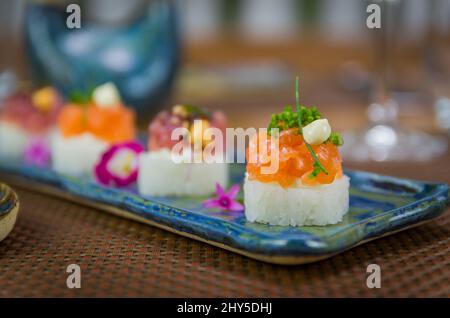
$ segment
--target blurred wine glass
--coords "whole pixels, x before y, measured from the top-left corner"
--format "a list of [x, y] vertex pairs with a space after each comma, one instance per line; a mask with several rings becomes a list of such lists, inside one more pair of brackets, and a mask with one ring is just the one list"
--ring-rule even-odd
[[434, 101], [434, 107], [438, 126], [450, 135], [450, 1], [444, 0], [432, 0], [430, 3], [430, 21], [427, 40], [426, 55], [426, 63], [429, 87], [431, 93]]
[[370, 29], [369, 33], [373, 37], [375, 65], [377, 70], [371, 96], [372, 102], [367, 109], [368, 127], [357, 131], [349, 131], [344, 134], [345, 144], [343, 148], [343, 156], [347, 159], [355, 161], [423, 161], [430, 160], [444, 153], [448, 147], [445, 138], [431, 135], [421, 131], [408, 130], [398, 125], [398, 117], [399, 105], [393, 94], [393, 61], [395, 48], [400, 39], [400, 19], [403, 0], [373, 0], [369, 3], [378, 3], [381, 8], [381, 28]]

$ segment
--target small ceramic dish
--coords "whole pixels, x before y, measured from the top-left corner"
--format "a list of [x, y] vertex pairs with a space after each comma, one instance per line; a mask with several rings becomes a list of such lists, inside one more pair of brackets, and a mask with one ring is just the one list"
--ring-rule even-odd
[[15, 192], [8, 186], [6, 184], [0, 183], [0, 241], [4, 240], [12, 230], [15, 224], [17, 217], [19, 209], [19, 201], [17, 196]]

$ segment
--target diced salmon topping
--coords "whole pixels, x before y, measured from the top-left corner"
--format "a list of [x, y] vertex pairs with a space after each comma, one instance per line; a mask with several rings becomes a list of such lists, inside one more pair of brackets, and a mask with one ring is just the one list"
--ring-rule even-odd
[[[328, 173], [328, 175], [321, 171], [315, 178], [311, 174], [314, 169], [314, 160], [306, 146], [302, 135], [298, 133], [298, 129], [288, 129], [280, 132], [278, 139], [279, 147], [279, 168], [275, 173], [267, 174], [262, 173], [262, 167], [271, 165], [271, 158], [270, 154], [278, 147], [271, 148], [271, 140], [270, 136], [256, 135], [251, 139], [247, 152], [247, 171], [250, 179], [266, 183], [271, 182], [276, 182], [285, 188], [292, 186], [300, 179], [303, 185], [315, 186], [315, 185], [332, 183], [336, 179], [342, 177], [342, 160], [338, 150], [337, 146], [330, 142], [326, 142], [316, 146], [311, 146], [313, 150]], [[259, 151], [259, 141], [262, 137], [267, 144], [266, 151]], [[250, 158], [256, 158], [256, 162], [251, 162]]]
[[135, 115], [132, 110], [121, 105], [117, 105], [112, 107], [99, 107], [93, 104], [87, 106], [83, 106], [72, 104], [68, 104], [61, 111], [58, 121], [58, 126], [63, 136], [68, 137], [74, 136], [86, 132], [88, 132], [103, 140], [110, 142], [121, 142], [134, 139], [136, 134], [135, 129]]

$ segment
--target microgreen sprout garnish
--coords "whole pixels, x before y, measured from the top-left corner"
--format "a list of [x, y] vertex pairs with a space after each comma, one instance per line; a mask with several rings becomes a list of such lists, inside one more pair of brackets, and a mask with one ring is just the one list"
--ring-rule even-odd
[[182, 117], [184, 119], [192, 120], [197, 119], [207, 119], [207, 120], [211, 119], [211, 113], [207, 110], [203, 108], [196, 106], [188, 104], [177, 104], [179, 105], [175, 105], [172, 109], [172, 114]]
[[69, 101], [73, 103], [78, 105], [83, 106], [87, 104], [92, 101], [93, 91], [94, 93], [95, 86], [89, 84], [85, 90], [77, 89], [70, 91], [68, 97]]
[[[280, 113], [276, 114], [272, 114], [270, 122], [268, 126], [269, 135], [272, 128], [276, 128], [280, 131], [287, 130], [293, 128], [297, 128], [304, 127], [313, 122], [317, 120], [322, 118], [320, 113], [315, 106], [309, 108], [302, 106], [297, 106], [296, 111], [293, 111], [292, 106], [286, 105], [284, 110]], [[336, 132], [332, 132], [330, 136], [326, 142], [330, 142], [337, 146], [343, 146], [343, 139], [341, 135]], [[299, 105], [299, 92], [300, 91], [296, 90], [296, 96], [297, 102]]]
[[[278, 114], [273, 114], [271, 118], [271, 123], [270, 121], [268, 128], [268, 132], [272, 128], [277, 128], [280, 130], [284, 130], [292, 128], [298, 128], [299, 123], [298, 116], [299, 112], [294, 112], [291, 106], [287, 105], [284, 110], [284, 111]], [[303, 107], [305, 106], [300, 106], [300, 112], [301, 116], [300, 117], [302, 122], [302, 126], [305, 126], [314, 121], [321, 118], [321, 115], [315, 107], [309, 108]]]
[[340, 134], [336, 132], [332, 132], [330, 136], [327, 141], [331, 142], [335, 145], [338, 146], [342, 146], [344, 143], [344, 141], [341, 135], [342, 134]]
[[80, 105], [84, 105], [88, 103], [91, 99], [89, 95], [79, 90], [75, 90], [69, 93], [69, 101], [75, 104]]
[[211, 115], [209, 111], [208, 110], [201, 107], [196, 106], [194, 105], [186, 104], [184, 105], [183, 105], [186, 109], [190, 117], [195, 118], [204, 118], [209, 119]]
[[[317, 156], [314, 152], [310, 145], [305, 141], [305, 144], [308, 150], [311, 154], [314, 160], [313, 167], [314, 168], [312, 174], [313, 177], [316, 177], [320, 172], [321, 171], [328, 175], [327, 171], [320, 162], [319, 158]], [[302, 114], [299, 101], [299, 77], [296, 77], [296, 106], [298, 122], [299, 133], [302, 134], [302, 128], [303, 130], [302, 121]]]

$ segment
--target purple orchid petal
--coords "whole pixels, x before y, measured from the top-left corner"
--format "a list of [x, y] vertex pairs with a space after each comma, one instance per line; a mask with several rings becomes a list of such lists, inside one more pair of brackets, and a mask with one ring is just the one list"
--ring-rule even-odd
[[229, 190], [228, 189], [227, 195], [230, 199], [234, 199], [237, 195], [238, 194], [240, 189], [240, 185], [238, 184], [233, 185]]
[[232, 198], [231, 200], [228, 196], [221, 196], [218, 200], [219, 203], [222, 210], [228, 210], [228, 209], [232, 202]]
[[130, 142], [123, 144], [123, 147], [133, 150], [134, 152], [138, 154], [144, 151], [144, 147], [139, 143], [137, 142]]
[[117, 145], [112, 145], [107, 151], [102, 154], [101, 158], [100, 163], [103, 163], [105, 166], [106, 168], [106, 163], [111, 159], [113, 158], [116, 153], [117, 153], [120, 148], [117, 147]]
[[107, 171], [106, 166], [107, 161], [103, 161], [103, 159], [95, 168], [95, 176], [97, 181], [101, 184], [105, 185], [109, 185], [110, 184], [111, 176], [109, 172]]
[[112, 180], [117, 187], [125, 187], [137, 181], [138, 173], [138, 171], [136, 170], [133, 172], [128, 176], [124, 178], [116, 177], [117, 176], [112, 176]]
[[23, 159], [25, 164], [40, 167], [44, 167], [48, 165], [51, 159], [51, 155], [50, 150], [45, 140], [40, 138], [31, 141], [25, 150]]
[[227, 195], [223, 187], [218, 183], [216, 183], [216, 194], [218, 197], [227, 196]]
[[229, 211], [238, 212], [238, 211], [242, 211], [244, 210], [244, 206], [238, 202], [236, 201], [232, 201], [228, 208]]
[[223, 211], [235, 212], [244, 211], [244, 206], [238, 202], [234, 200], [240, 190], [240, 186], [237, 184], [233, 186], [226, 192], [220, 184], [216, 182], [216, 190], [217, 196], [214, 198], [208, 199], [203, 202], [203, 206], [207, 208], [219, 208]]
[[221, 207], [220, 202], [216, 199], [208, 199], [203, 202], [203, 207], [208, 208], [219, 208]]

